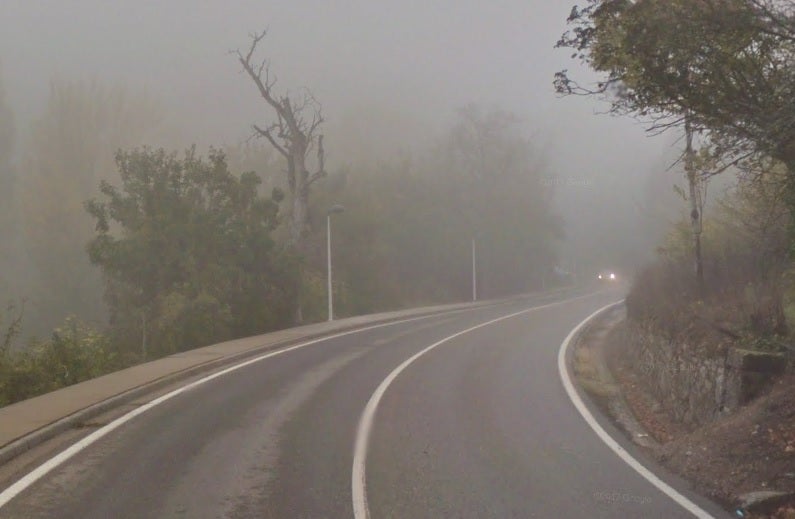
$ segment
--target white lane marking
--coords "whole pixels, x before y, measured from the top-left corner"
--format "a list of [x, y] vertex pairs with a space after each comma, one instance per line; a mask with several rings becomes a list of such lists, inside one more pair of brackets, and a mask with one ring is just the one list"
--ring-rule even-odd
[[149, 410], [181, 394], [205, 383], [258, 362], [311, 345], [349, 335], [383, 327], [396, 325], [440, 316], [440, 314], [434, 314], [379, 324], [322, 337], [282, 349], [270, 352], [212, 374], [172, 391], [153, 400], [120, 417], [92, 433], [45, 462], [0, 493], [0, 509], [19, 494], [53, 470], [80, 452], [127, 422]]
[[561, 379], [567, 393], [573, 404], [588, 424], [602, 441], [622, 459], [627, 464], [652, 484], [678, 504], [699, 519], [714, 519], [712, 515], [704, 510], [659, 478], [633, 457], [600, 426], [586, 406], [575, 389], [568, 372], [566, 361], [567, 351], [574, 338], [588, 322], [602, 312], [610, 308], [623, 303], [623, 300], [605, 306], [594, 312], [575, 327], [564, 340], [560, 348], [558, 358], [558, 366]]
[[556, 302], [529, 308], [494, 319], [463, 330], [434, 343], [410, 357], [393, 370], [380, 384], [370, 398], [360, 418], [356, 433], [352, 471], [352, 499], [354, 515], [354, 519], [369, 519], [370, 515], [366, 490], [366, 461], [374, 419], [379, 404], [385, 392], [398, 375], [416, 360], [435, 348], [451, 340], [478, 329], [507, 319], [538, 310], [567, 303], [595, 295], [592, 293]]

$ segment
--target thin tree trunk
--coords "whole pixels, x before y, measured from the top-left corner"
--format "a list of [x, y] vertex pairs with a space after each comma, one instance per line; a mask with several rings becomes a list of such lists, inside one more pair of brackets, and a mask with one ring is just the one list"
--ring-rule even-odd
[[308, 200], [309, 196], [308, 175], [305, 165], [305, 157], [306, 151], [305, 147], [298, 142], [292, 151], [293, 157], [292, 164], [294, 170], [290, 173], [293, 175], [294, 183], [292, 187], [292, 208], [290, 224], [290, 235], [292, 244], [299, 247], [305, 237], [308, 230]]
[[[301, 257], [306, 253], [304, 241], [309, 231], [309, 197], [311, 184], [326, 175], [324, 168], [324, 159], [323, 136], [316, 134], [324, 120], [319, 105], [308, 91], [298, 103], [294, 103], [288, 94], [279, 97], [272, 92], [277, 80], [270, 73], [267, 61], [253, 62], [254, 55], [258, 45], [265, 36], [266, 30], [252, 35], [251, 45], [245, 53], [239, 50], [236, 53], [240, 64], [255, 84], [261, 97], [277, 116], [277, 121], [263, 127], [254, 124], [255, 134], [266, 139], [286, 159], [288, 185], [291, 198], [291, 211], [289, 223], [289, 248]], [[302, 301], [303, 297], [303, 258], [299, 258], [299, 278], [297, 290], [298, 301], [295, 316], [296, 323], [301, 323], [303, 319]], [[311, 176], [306, 167], [306, 155], [315, 142], [317, 146], [318, 168]]]
[[697, 288], [699, 296], [704, 296], [704, 280], [703, 263], [701, 243], [702, 223], [702, 217], [698, 201], [698, 188], [693, 145], [693, 131], [689, 117], [687, 117], [685, 123], [686, 139], [685, 166], [686, 174], [689, 186], [689, 194], [691, 209], [690, 216], [694, 242], [695, 269]]
[[[308, 208], [309, 200], [308, 174], [305, 167], [305, 159], [306, 149], [300, 143], [296, 143], [291, 164], [293, 168], [291, 174], [293, 178], [290, 223], [290, 244], [295, 252], [302, 256], [306, 253], [304, 241], [309, 229], [309, 212]], [[297, 301], [294, 318], [296, 324], [302, 324], [304, 320], [303, 312], [304, 280], [303, 257], [299, 264], [299, 268]]]

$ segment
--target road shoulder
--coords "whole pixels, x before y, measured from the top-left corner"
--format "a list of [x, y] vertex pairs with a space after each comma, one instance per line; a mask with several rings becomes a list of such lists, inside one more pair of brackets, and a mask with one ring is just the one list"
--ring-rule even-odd
[[626, 332], [626, 322], [622, 313], [615, 311], [601, 316], [581, 335], [572, 355], [573, 370], [592, 407], [613, 425], [623, 440], [633, 445], [648, 461], [683, 480], [697, 493], [706, 496], [737, 517], [789, 519], [795, 516], [792, 506], [792, 493], [795, 488], [795, 462], [782, 457], [788, 455], [785, 429], [795, 427], [795, 399], [787, 389], [794, 387], [791, 380], [783, 380], [770, 392], [752, 403], [701, 427], [687, 427], [674, 419], [644, 386], [642, 374], [638, 373], [625, 351], [633, 346]]

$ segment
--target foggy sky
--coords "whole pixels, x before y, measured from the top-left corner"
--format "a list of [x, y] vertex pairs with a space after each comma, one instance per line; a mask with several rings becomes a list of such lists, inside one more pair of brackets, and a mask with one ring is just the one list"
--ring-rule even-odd
[[[385, 141], [384, 148], [407, 146], [448, 123], [456, 109], [471, 102], [521, 113], [558, 180], [558, 197], [569, 204], [564, 212], [570, 224], [598, 213], [598, 208], [588, 207], [588, 185], [609, 182], [620, 184], [622, 178], [648, 172], [666, 151], [671, 139], [649, 139], [637, 122], [594, 114], [602, 108], [590, 99], [558, 99], [552, 88], [553, 73], [564, 68], [577, 69], [568, 52], [554, 49], [574, 0], [314, 1], [256, 0], [0, 0], [0, 60], [11, 106], [22, 126], [41, 112], [51, 78], [124, 84], [147, 91], [162, 101], [187, 133], [186, 138], [201, 145], [235, 144], [249, 137], [251, 123], [266, 120], [268, 115], [229, 50], [248, 45], [248, 33], [266, 28], [270, 29], [262, 47], [279, 79], [279, 88], [309, 87], [323, 105], [329, 128], [358, 119], [372, 106], [398, 116], [408, 124], [396, 133], [393, 128], [367, 128]], [[331, 164], [345, 160], [335, 152], [333, 140], [326, 141]]]

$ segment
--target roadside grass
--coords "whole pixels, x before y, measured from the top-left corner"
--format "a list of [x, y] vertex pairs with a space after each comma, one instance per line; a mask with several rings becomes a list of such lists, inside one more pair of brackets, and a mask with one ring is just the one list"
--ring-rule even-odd
[[602, 403], [607, 399], [618, 394], [618, 388], [606, 375], [606, 370], [599, 364], [603, 362], [590, 346], [600, 333], [605, 331], [600, 327], [588, 330], [577, 342], [573, 360], [573, 368], [577, 381], [585, 391], [595, 397]]

